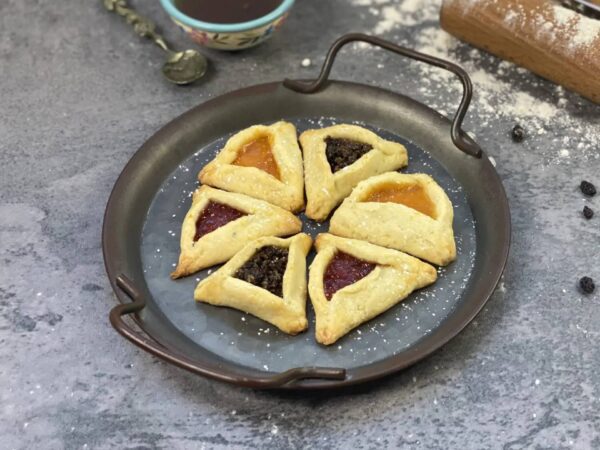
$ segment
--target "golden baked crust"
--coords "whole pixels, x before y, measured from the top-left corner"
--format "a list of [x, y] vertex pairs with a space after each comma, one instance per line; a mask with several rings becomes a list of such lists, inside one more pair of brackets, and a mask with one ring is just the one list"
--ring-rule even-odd
[[[261, 199], [290, 211], [297, 212], [304, 208], [304, 191], [302, 155], [298, 144], [295, 126], [289, 122], [280, 121], [269, 126], [259, 125], [252, 126], [237, 133], [229, 139], [224, 147], [215, 158], [200, 171], [198, 178], [202, 183], [233, 192], [241, 193], [256, 198]], [[269, 137], [272, 153], [278, 168], [280, 179], [256, 167], [246, 167], [233, 164], [237, 157], [241, 148], [246, 144], [264, 136]]]
[[[242, 248], [249, 242], [258, 238], [266, 236], [283, 236], [293, 234], [301, 231], [302, 225], [300, 220], [291, 213], [281, 208], [245, 195], [223, 191], [207, 186], [202, 186], [193, 193], [192, 205], [183, 221], [180, 241], [181, 251], [178, 264], [171, 276], [175, 278], [189, 275], [202, 269], [226, 261]], [[200, 214], [210, 201], [215, 202], [229, 206], [247, 214], [220, 227], [194, 241], [196, 230], [196, 222]]]
[[[196, 300], [214, 305], [231, 307], [251, 314], [274, 325], [284, 332], [290, 334], [296, 334], [306, 329], [308, 325], [306, 317], [306, 298], [307, 294], [306, 273], [306, 257], [312, 245], [312, 240], [308, 235], [301, 233], [287, 239], [272, 237], [260, 238], [248, 244], [229, 261], [213, 274], [199, 283], [193, 296]], [[283, 279], [283, 298], [255, 285], [234, 277], [239, 268], [253, 256], [257, 250], [265, 246], [288, 247], [288, 260]]]
[[[315, 241], [318, 253], [310, 267], [308, 288], [311, 300], [316, 316], [316, 339], [320, 344], [330, 345], [359, 325], [375, 317], [401, 301], [414, 291], [435, 282], [437, 273], [434, 267], [402, 252], [377, 246], [363, 241], [342, 238], [328, 234], [320, 234]], [[330, 262], [338, 250], [362, 260], [376, 264], [375, 268], [363, 278], [335, 292], [329, 301], [326, 297], [324, 290], [324, 274]]]
[[[389, 172], [368, 179], [360, 183], [344, 201], [331, 218], [329, 232], [339, 236], [365, 240], [374, 244], [403, 251], [417, 257], [438, 265], [445, 265], [456, 259], [456, 249], [453, 231], [453, 211], [452, 204], [443, 190], [430, 176], [423, 174], [404, 174]], [[435, 211], [435, 219], [402, 204], [388, 202], [384, 203], [364, 201], [369, 194], [379, 186], [391, 183], [404, 184], [420, 184], [434, 205]]]
[[[383, 172], [398, 169], [407, 165], [408, 160], [406, 148], [401, 144], [385, 140], [368, 130], [359, 126], [346, 124], [342, 124], [321, 129], [309, 130], [301, 133], [300, 140], [304, 157], [305, 185], [307, 200], [306, 214], [309, 218], [319, 221], [325, 220], [333, 208], [337, 206], [351, 191], [360, 181]], [[353, 163], [333, 173], [326, 155], [326, 145], [325, 141], [326, 137], [348, 139], [371, 145], [373, 148]]]

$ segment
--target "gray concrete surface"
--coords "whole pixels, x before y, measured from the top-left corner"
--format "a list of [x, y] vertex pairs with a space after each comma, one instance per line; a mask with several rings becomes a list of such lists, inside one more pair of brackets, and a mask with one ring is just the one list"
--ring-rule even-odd
[[[8, 449], [111, 448], [508, 448], [600, 448], [600, 296], [580, 296], [575, 285], [582, 274], [599, 279], [600, 198], [588, 202], [599, 214], [589, 223], [581, 219], [582, 197], [576, 186], [585, 177], [600, 184], [599, 159], [600, 108], [529, 73], [455, 41], [447, 50], [436, 37], [437, 21], [430, 8], [415, 11], [414, 2], [383, 4], [411, 17], [390, 27], [366, 2], [300, 0], [285, 27], [273, 40], [256, 49], [236, 54], [208, 52], [214, 67], [205, 83], [185, 89], [166, 84], [159, 73], [161, 51], [137, 39], [121, 20], [104, 12], [99, 1], [3, 0], [0, 9], [0, 447]], [[513, 248], [503, 282], [477, 320], [436, 354], [405, 372], [352, 392], [293, 395], [251, 391], [202, 379], [163, 363], [122, 340], [110, 327], [106, 315], [115, 302], [103, 269], [100, 234], [103, 210], [113, 182], [134, 151], [167, 121], [204, 100], [239, 87], [290, 76], [313, 76], [329, 44], [342, 32], [375, 30], [400, 43], [447, 53], [474, 74], [476, 97], [466, 126], [493, 157], [506, 186], [514, 218]], [[415, 98], [446, 111], [454, 110], [458, 88], [434, 71], [357, 46], [346, 51], [334, 68], [334, 77], [367, 82], [410, 92]], [[189, 43], [169, 22], [156, 2], [135, 2], [140, 9], [157, 20], [173, 43], [183, 47]], [[523, 144], [513, 144], [507, 134], [517, 118], [531, 134]], [[301, 67], [302, 58], [312, 58], [313, 67]]]

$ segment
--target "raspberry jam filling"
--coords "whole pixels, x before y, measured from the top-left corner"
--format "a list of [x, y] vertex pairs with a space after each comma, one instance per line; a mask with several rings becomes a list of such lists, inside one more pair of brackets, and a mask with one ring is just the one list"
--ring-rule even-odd
[[435, 206], [423, 188], [420, 184], [404, 184], [386, 183], [377, 187], [367, 195], [363, 202], [390, 202], [402, 204], [430, 217], [435, 218]]
[[338, 251], [330, 262], [326, 269], [323, 281], [325, 296], [327, 300], [331, 300], [332, 296], [339, 290], [358, 281], [368, 275], [377, 265], [364, 261], [346, 253]]
[[230, 222], [240, 218], [247, 214], [229, 206], [216, 202], [210, 201], [199, 216], [196, 222], [196, 232], [194, 238], [194, 242], [198, 240], [205, 235], [225, 225]]
[[280, 179], [279, 169], [273, 155], [270, 140], [268, 136], [264, 136], [247, 143], [242, 147], [233, 163], [235, 165], [247, 167], [254, 167], [260, 169], [278, 179]]

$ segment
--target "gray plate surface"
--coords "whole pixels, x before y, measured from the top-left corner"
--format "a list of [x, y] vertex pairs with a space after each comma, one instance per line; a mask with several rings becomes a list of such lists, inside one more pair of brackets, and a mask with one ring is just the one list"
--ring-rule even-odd
[[[450, 122], [445, 117], [405, 96], [381, 89], [347, 82], [329, 81], [318, 93], [309, 94], [296, 93], [277, 82], [253, 86], [223, 95], [196, 107], [167, 124], [146, 142], [128, 163], [115, 185], [107, 206], [103, 230], [103, 248], [108, 276], [121, 303], [129, 303], [130, 299], [117, 284], [117, 277], [131, 279], [143, 307], [134, 317], [145, 335], [124, 330], [123, 322], [112, 322], [123, 335], [147, 351], [196, 373], [246, 386], [263, 387], [286, 369], [318, 366], [345, 370], [344, 379], [296, 379], [306, 373], [315, 374], [313, 369], [294, 370], [292, 382], [271, 387], [312, 389], [345, 386], [374, 379], [407, 367], [437, 349], [463, 329], [484, 305], [497, 285], [507, 259], [510, 240], [510, 215], [505, 193], [496, 171], [486, 157], [476, 158], [459, 151], [450, 138]], [[238, 311], [194, 303], [192, 294], [196, 283], [208, 274], [208, 269], [184, 280], [171, 281], [169, 275], [178, 256], [180, 224], [190, 205], [190, 193], [197, 187], [196, 174], [233, 133], [256, 123], [270, 123], [283, 119], [296, 123], [298, 130], [329, 125], [335, 122], [360, 123], [389, 139], [401, 142], [408, 148], [410, 160], [406, 172], [424, 172], [432, 175], [448, 194], [454, 205], [458, 259], [442, 271], [436, 284], [415, 294], [389, 311], [352, 332], [333, 346], [325, 348], [315, 343], [312, 309], [308, 306], [310, 327], [308, 332], [296, 337], [286, 336], [264, 322]], [[327, 224], [317, 224], [304, 220], [304, 230], [312, 235], [326, 230]]]
[[[252, 316], [236, 310], [197, 303], [193, 299], [193, 291], [196, 284], [219, 267], [214, 267], [184, 279], [174, 281], [169, 278], [179, 254], [179, 239], [181, 224], [191, 202], [191, 193], [198, 187], [197, 172], [213, 158], [229, 136], [225, 136], [202, 146], [165, 180], [151, 205], [144, 225], [141, 250], [145, 280], [154, 299], [171, 323], [196, 344], [235, 363], [260, 370], [281, 371], [300, 366], [318, 366], [351, 368], [366, 365], [386, 358], [412, 346], [444, 321], [460, 301], [473, 269], [476, 244], [474, 220], [463, 189], [449, 173], [425, 151], [409, 141], [388, 131], [355, 122], [372, 130], [384, 138], [405, 144], [409, 153], [409, 166], [401, 172], [412, 173], [422, 172], [433, 176], [450, 197], [455, 213], [454, 227], [457, 245], [457, 260], [448, 266], [439, 270], [439, 279], [434, 285], [413, 294], [397, 306], [353, 331], [334, 345], [327, 347], [317, 344], [314, 339], [314, 313], [309, 305], [309, 330], [298, 336], [288, 336], [275, 327]], [[300, 133], [306, 129], [322, 127], [343, 122], [334, 118], [297, 118], [292, 120]], [[302, 215], [303, 230], [314, 237], [320, 232], [327, 231], [328, 223], [318, 224]], [[314, 248], [309, 255], [310, 262], [314, 256]]]

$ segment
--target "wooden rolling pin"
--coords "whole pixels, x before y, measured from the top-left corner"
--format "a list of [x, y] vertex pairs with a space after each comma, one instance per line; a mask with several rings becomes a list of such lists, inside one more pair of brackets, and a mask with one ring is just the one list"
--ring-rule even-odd
[[499, 0], [495, 1], [477, 0], [443, 0], [440, 20], [443, 29], [466, 42], [525, 67], [541, 76], [551, 80], [570, 89], [595, 102], [600, 104], [600, 20], [593, 19], [548, 0]]

